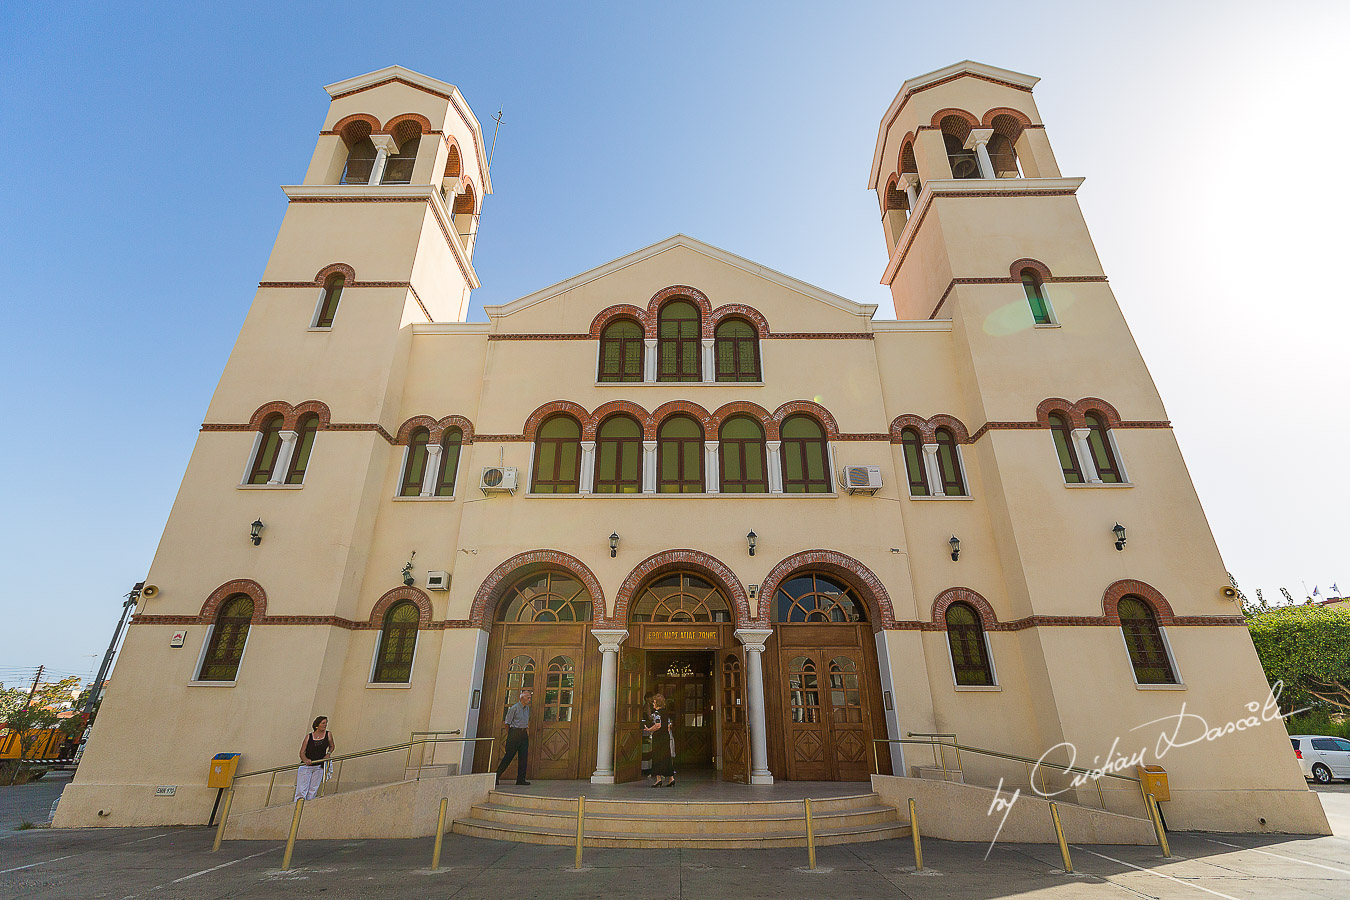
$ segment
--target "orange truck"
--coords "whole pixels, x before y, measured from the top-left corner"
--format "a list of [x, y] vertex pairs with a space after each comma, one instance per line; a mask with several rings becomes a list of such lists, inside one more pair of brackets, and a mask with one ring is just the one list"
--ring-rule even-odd
[[[61, 759], [61, 751], [66, 738], [60, 728], [31, 729], [26, 736], [31, 739], [28, 751], [22, 755], [27, 759]], [[21, 745], [18, 734], [7, 727], [0, 727], [0, 759], [16, 759], [20, 757]]]

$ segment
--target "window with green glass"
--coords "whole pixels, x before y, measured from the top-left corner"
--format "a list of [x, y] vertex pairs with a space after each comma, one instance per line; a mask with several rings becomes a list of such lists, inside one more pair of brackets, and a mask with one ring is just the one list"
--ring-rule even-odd
[[697, 382], [702, 380], [700, 361], [701, 353], [701, 321], [699, 309], [689, 301], [677, 300], [666, 303], [661, 309], [658, 316], [658, 381]]
[[969, 604], [958, 602], [949, 606], [946, 612], [945, 620], [956, 683], [963, 686], [993, 686], [994, 681], [988, 656], [984, 633], [978, 614]]
[[434, 495], [442, 497], [453, 496], [462, 443], [462, 431], [458, 428], [453, 427], [446, 429], [441, 441], [441, 451]]
[[828, 448], [823, 427], [810, 415], [798, 414], [785, 419], [781, 431], [781, 449], [783, 476], [783, 488], [785, 493], [829, 493], [831, 489], [828, 467]]
[[1142, 598], [1128, 594], [1119, 601], [1117, 610], [1135, 679], [1138, 684], [1175, 684], [1177, 680], [1154, 612]]
[[1121, 471], [1113, 452], [1106, 424], [1100, 414], [1093, 412], [1087, 414], [1086, 419], [1089, 430], [1088, 441], [1094, 466], [1101, 481], [1109, 484], [1123, 482]]
[[910, 496], [929, 496], [931, 492], [928, 481], [922, 449], [922, 439], [920, 434], [915, 428], [906, 428], [901, 431], [903, 453], [908, 480]]
[[702, 493], [704, 489], [703, 456], [704, 444], [703, 432], [699, 423], [685, 416], [671, 416], [662, 423], [658, 432], [657, 464], [658, 468], [658, 493]]
[[384, 618], [372, 681], [374, 683], [409, 683], [416, 645], [420, 612], [415, 603], [405, 600], [397, 603], [389, 609]]
[[549, 419], [540, 427], [537, 439], [532, 493], [576, 494], [579, 490], [580, 446], [581, 429], [578, 422], [570, 416], [558, 415]]
[[630, 319], [622, 319], [607, 326], [601, 334], [599, 370], [597, 380], [605, 383], [624, 382], [642, 382], [643, 376], [644, 333], [639, 323]]
[[1028, 268], [1021, 271], [1021, 280], [1035, 323], [1039, 325], [1053, 324], [1043, 282], [1040, 276], [1032, 269]]
[[221, 606], [212, 628], [197, 680], [202, 681], [235, 681], [249, 633], [254, 607], [252, 599], [246, 595], [238, 594], [227, 599]]
[[399, 496], [410, 497], [419, 496], [422, 490], [425, 473], [429, 432], [427, 428], [416, 428], [409, 437]]
[[302, 484], [314, 444], [319, 424], [318, 414], [310, 413], [302, 417], [297, 426], [297, 436], [285, 483], [292, 485]]
[[768, 493], [768, 485], [764, 431], [759, 422], [747, 416], [734, 416], [723, 423], [719, 435], [719, 446], [720, 490], [724, 493]]
[[615, 415], [604, 420], [597, 432], [594, 492], [599, 494], [638, 493], [642, 492], [642, 428], [634, 418], [624, 415]]
[[283, 422], [283, 416], [278, 413], [267, 417], [262, 424], [254, 458], [247, 481], [248, 484], [257, 485], [267, 484], [272, 478], [278, 459], [281, 444], [280, 433]]
[[326, 279], [323, 287], [318, 310], [313, 327], [324, 328], [330, 328], [333, 324], [340, 299], [345, 283], [345, 276], [340, 273], [333, 273]]
[[752, 325], [740, 319], [731, 319], [719, 324], [715, 336], [716, 380], [720, 382], [757, 382], [762, 380], [760, 369], [758, 333]]
[[934, 435], [938, 448], [937, 458], [939, 471], [943, 484], [943, 491], [946, 496], [965, 496], [967, 492], [963, 480], [956, 440], [951, 431], [945, 428], [937, 428]]
[[1083, 483], [1084, 479], [1074, 446], [1070, 426], [1061, 414], [1055, 413], [1049, 416], [1049, 422], [1053, 439], [1065, 482], [1069, 484], [1078, 484]]

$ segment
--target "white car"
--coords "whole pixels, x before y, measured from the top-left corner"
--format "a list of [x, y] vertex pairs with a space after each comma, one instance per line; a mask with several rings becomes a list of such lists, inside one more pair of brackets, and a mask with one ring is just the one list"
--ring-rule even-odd
[[1320, 784], [1330, 783], [1334, 779], [1350, 779], [1350, 741], [1342, 738], [1322, 735], [1291, 735], [1290, 740], [1305, 776]]

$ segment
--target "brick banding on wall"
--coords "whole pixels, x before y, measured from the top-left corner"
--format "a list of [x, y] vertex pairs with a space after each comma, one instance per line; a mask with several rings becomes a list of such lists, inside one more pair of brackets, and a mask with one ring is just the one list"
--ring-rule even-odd
[[818, 571], [838, 577], [855, 590], [866, 605], [873, 631], [896, 628], [893, 608], [889, 595], [879, 578], [866, 566], [856, 559], [836, 551], [816, 549], [794, 554], [776, 564], [764, 578], [759, 593], [759, 614], [757, 627], [770, 627], [771, 617], [770, 612], [775, 594], [780, 584], [793, 574], [800, 571]]
[[605, 627], [616, 628], [627, 628], [631, 601], [645, 585], [658, 576], [677, 570], [689, 570], [709, 579], [713, 584], [722, 588], [730, 601], [738, 627], [751, 627], [757, 624], [750, 614], [748, 595], [735, 573], [718, 559], [702, 551], [687, 549], [674, 549], [655, 554], [638, 564], [625, 579], [616, 595], [614, 615], [607, 620]]
[[605, 621], [605, 601], [600, 584], [589, 568], [577, 558], [561, 551], [541, 549], [515, 555], [498, 565], [481, 584], [472, 603], [469, 620], [471, 626], [489, 630], [498, 603], [512, 583], [520, 577], [545, 569], [561, 570], [577, 578], [592, 596], [592, 621], [599, 624]]

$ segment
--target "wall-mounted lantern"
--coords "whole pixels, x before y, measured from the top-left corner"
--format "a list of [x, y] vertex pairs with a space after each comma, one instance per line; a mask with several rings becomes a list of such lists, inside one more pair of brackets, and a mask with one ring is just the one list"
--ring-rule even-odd
[[953, 534], [948, 542], [950, 550], [951, 558], [954, 561], [958, 561], [960, 552], [960, 540]]
[[250, 536], [252, 543], [256, 546], [260, 545], [261, 541], [261, 535], [265, 525], [259, 517], [250, 525]]
[[1117, 522], [1112, 528], [1115, 538], [1115, 548], [1121, 552], [1126, 544], [1126, 527]]
[[750, 531], [746, 536], [748, 547], [748, 554], [753, 557], [755, 555], [757, 539], [757, 535], [754, 531]]
[[611, 554], [611, 558], [615, 558], [617, 555], [617, 551], [621, 537], [615, 532], [609, 536], [609, 543]]

